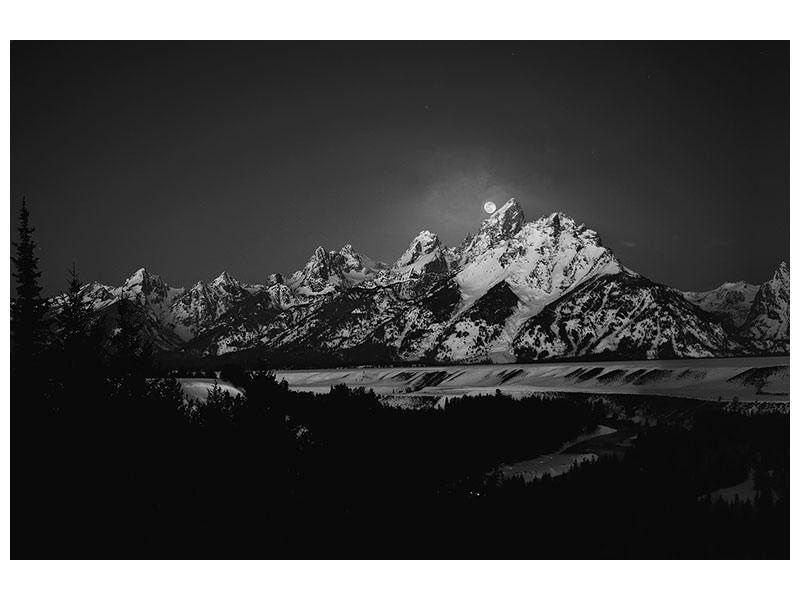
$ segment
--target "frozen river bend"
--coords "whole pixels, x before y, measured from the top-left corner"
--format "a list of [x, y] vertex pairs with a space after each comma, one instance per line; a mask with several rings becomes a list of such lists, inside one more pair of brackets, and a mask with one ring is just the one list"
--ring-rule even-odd
[[523, 394], [537, 392], [574, 392], [616, 394], [648, 394], [713, 400], [768, 401], [786, 402], [789, 398], [789, 357], [759, 357], [633, 361], [479, 365], [456, 365], [448, 366], [355, 368], [275, 371], [277, 380], [286, 380], [292, 390], [325, 393], [334, 385], [344, 384], [350, 387], [363, 387], [384, 395], [437, 396], [454, 396], [491, 393], [498, 389], [509, 394]]

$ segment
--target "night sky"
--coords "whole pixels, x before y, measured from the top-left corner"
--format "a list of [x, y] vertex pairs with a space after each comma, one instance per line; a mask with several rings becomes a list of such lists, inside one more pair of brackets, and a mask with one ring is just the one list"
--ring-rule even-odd
[[709, 289], [727, 281], [763, 282], [789, 253], [789, 43], [554, 43], [550, 42], [400, 43], [231, 43], [13, 42], [11, 57], [11, 204], [13, 228], [22, 195], [27, 197], [35, 226], [47, 294], [62, 290], [73, 260], [84, 279], [117, 284], [142, 265], [177, 287], [227, 271], [244, 282], [263, 282], [270, 272], [291, 272], [303, 266], [315, 247], [338, 248], [348, 242], [371, 258], [393, 262], [421, 229], [429, 229], [453, 246], [481, 224], [483, 202], [517, 197], [529, 221], [558, 209], [593, 228], [624, 263], [649, 278], [683, 289]]

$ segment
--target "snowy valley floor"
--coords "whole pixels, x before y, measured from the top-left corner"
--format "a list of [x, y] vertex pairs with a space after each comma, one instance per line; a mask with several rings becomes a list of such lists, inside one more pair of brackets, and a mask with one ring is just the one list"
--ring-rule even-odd
[[699, 359], [521, 364], [467, 365], [416, 367], [356, 368], [275, 371], [276, 378], [287, 382], [292, 390], [325, 393], [334, 385], [344, 384], [350, 387], [362, 387], [399, 400], [405, 397], [410, 401], [420, 397], [447, 397], [492, 393], [497, 389], [512, 395], [549, 392], [574, 392], [608, 394], [658, 395], [709, 400], [786, 403], [789, 399], [789, 357], [785, 356]]

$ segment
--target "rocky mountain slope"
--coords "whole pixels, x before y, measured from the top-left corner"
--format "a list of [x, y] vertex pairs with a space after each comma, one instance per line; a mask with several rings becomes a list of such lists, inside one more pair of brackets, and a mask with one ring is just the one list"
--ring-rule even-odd
[[782, 262], [771, 279], [761, 285], [756, 294], [750, 310], [742, 327], [742, 334], [749, 339], [754, 340], [756, 345], [761, 349], [770, 352], [788, 352], [789, 346], [789, 293], [790, 289], [788, 264]]
[[[145, 334], [156, 348], [195, 357], [227, 354], [244, 351], [287, 360], [378, 361], [500, 362], [596, 355], [633, 357], [706, 356], [788, 351], [788, 267], [782, 265], [773, 278], [758, 289], [745, 283], [727, 284], [706, 293], [681, 292], [652, 282], [623, 266], [592, 229], [559, 212], [526, 223], [521, 207], [512, 199], [482, 222], [479, 232], [450, 249], [431, 231], [420, 232], [393, 265], [379, 262], [358, 253], [349, 243], [339, 250], [316, 249], [303, 268], [286, 277], [273, 273], [261, 284], [244, 285], [224, 272], [210, 283], [199, 282], [187, 290], [167, 286], [159, 277], [141, 269], [118, 287], [94, 283], [84, 287], [86, 297], [98, 312], [113, 320], [113, 305], [124, 298], [142, 308]], [[55, 311], [62, 299], [53, 301]]]
[[744, 353], [745, 347], [720, 324], [708, 319], [708, 315], [670, 288], [626, 273], [619, 273], [595, 278], [559, 299], [535, 317], [527, 320], [514, 341], [517, 356], [530, 360], [538, 360], [589, 355], [605, 355], [618, 358], [656, 358], [728, 356]]

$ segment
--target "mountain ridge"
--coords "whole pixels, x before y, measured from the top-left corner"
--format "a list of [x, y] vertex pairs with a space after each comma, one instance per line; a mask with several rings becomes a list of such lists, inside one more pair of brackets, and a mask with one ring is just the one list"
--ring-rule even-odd
[[[142, 267], [117, 287], [96, 283], [84, 285], [84, 295], [98, 313], [124, 298], [141, 305], [156, 349], [194, 356], [213, 356], [248, 351], [293, 355], [311, 351], [334, 358], [369, 347], [398, 361], [477, 362], [568, 357], [614, 352], [647, 358], [670, 356], [724, 356], [733, 353], [788, 352], [788, 265], [782, 263], [771, 280], [758, 287], [742, 282], [724, 284], [707, 292], [682, 292], [651, 281], [624, 266], [609, 248], [604, 247], [598, 233], [560, 211], [528, 222], [514, 198], [482, 222], [479, 231], [454, 248], [446, 246], [433, 231], [421, 230], [394, 263], [380, 263], [358, 252], [348, 242], [338, 251], [318, 246], [302, 268], [289, 275], [271, 274], [261, 283], [243, 284], [224, 271], [210, 282], [198, 282], [188, 289], [171, 287]], [[54, 297], [52, 307], [57, 312], [61, 297]]]

